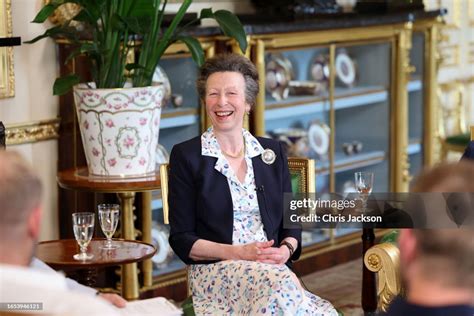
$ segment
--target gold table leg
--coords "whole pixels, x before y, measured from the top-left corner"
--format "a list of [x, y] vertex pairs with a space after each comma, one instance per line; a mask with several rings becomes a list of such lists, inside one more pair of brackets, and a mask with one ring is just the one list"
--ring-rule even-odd
[[[150, 192], [143, 192], [142, 195], [142, 237], [142, 241], [147, 243], [152, 244], [152, 238], [151, 234], [152, 224], [152, 209], [151, 211], [152, 193]], [[144, 287], [150, 287], [152, 284], [152, 272], [153, 268], [151, 258], [143, 261], [142, 265], [143, 277], [143, 283]]]
[[[135, 192], [125, 192], [123, 193], [118, 193], [118, 196], [121, 202], [122, 212], [122, 217], [121, 215], [122, 223], [122, 238], [129, 240], [135, 240], [135, 230], [133, 216], [133, 207]], [[137, 264], [135, 263], [128, 264], [122, 265], [122, 295], [125, 299], [130, 300], [134, 300], [139, 298], [139, 293]]]

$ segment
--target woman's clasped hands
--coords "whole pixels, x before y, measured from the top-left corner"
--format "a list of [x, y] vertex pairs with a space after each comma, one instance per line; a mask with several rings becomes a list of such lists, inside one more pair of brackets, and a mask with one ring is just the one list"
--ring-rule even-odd
[[239, 245], [237, 251], [239, 259], [244, 260], [255, 261], [264, 263], [275, 264], [283, 264], [289, 260], [290, 254], [289, 249], [285, 246], [277, 248], [271, 246], [274, 244], [274, 240], [263, 242], [255, 242], [243, 245]]

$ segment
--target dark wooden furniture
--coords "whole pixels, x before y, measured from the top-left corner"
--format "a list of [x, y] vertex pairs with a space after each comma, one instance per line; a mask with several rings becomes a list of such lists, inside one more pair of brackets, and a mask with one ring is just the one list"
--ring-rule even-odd
[[[56, 240], [41, 242], [37, 245], [36, 254], [37, 257], [55, 269], [75, 269], [82, 270], [78, 274], [80, 277], [80, 282], [90, 286], [95, 286], [95, 268], [109, 266], [121, 265], [126, 265], [139, 262], [152, 257], [156, 253], [156, 248], [150, 244], [138, 241], [118, 239], [113, 239], [112, 243], [118, 247], [114, 249], [105, 249], [101, 248], [105, 243], [107, 239], [93, 239], [88, 246], [87, 253], [94, 255], [90, 260], [80, 261], [74, 259], [73, 256], [79, 252], [79, 247], [75, 239], [64, 239], [62, 240]], [[135, 285], [129, 284], [129, 280], [122, 274], [122, 296], [126, 298], [127, 289]]]

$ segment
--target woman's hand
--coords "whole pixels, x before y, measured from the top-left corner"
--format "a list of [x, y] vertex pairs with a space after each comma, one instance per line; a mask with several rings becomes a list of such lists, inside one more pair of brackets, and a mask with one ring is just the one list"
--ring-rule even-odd
[[274, 242], [273, 240], [269, 240], [271, 241], [261, 242], [256, 242], [243, 245], [235, 246], [236, 248], [236, 259], [243, 260], [254, 261], [258, 261], [259, 257], [264, 250], [271, 248]]
[[264, 263], [275, 264], [284, 264], [289, 260], [290, 256], [290, 251], [288, 247], [286, 246], [280, 246], [279, 248], [271, 247], [265, 249], [261, 249], [257, 259], [256, 261]]

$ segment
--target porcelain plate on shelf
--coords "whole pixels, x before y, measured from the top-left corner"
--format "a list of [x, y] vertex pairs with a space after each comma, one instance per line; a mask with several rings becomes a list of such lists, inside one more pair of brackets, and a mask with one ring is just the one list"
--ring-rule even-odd
[[311, 123], [308, 129], [308, 138], [310, 146], [317, 155], [323, 156], [327, 154], [329, 149], [329, 141], [330, 129], [324, 122], [316, 121]]
[[160, 266], [166, 266], [171, 260], [174, 254], [169, 244], [168, 239], [168, 231], [165, 226], [160, 224], [154, 223], [151, 231], [152, 237], [152, 244], [156, 247], [157, 251], [155, 255], [151, 259], [154, 264]]
[[289, 89], [288, 85], [293, 76], [293, 70], [291, 62], [280, 54], [271, 54], [267, 63], [266, 62], [265, 79], [265, 86], [267, 91], [277, 100], [287, 99], [289, 93]]
[[346, 52], [342, 51], [337, 54], [335, 61], [335, 66], [337, 78], [344, 84], [348, 86], [353, 86], [356, 78], [356, 66], [354, 61], [349, 56]]
[[160, 165], [161, 164], [168, 163], [169, 161], [169, 155], [166, 149], [161, 144], [157, 144], [156, 151], [156, 164]]

